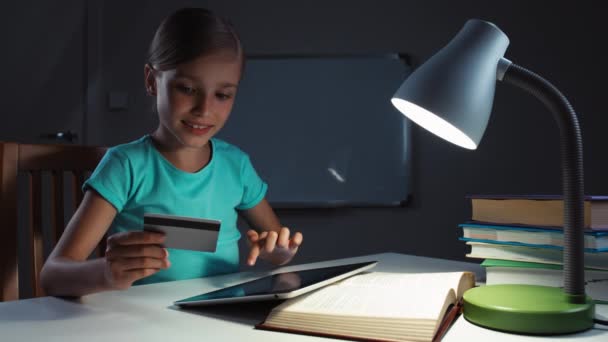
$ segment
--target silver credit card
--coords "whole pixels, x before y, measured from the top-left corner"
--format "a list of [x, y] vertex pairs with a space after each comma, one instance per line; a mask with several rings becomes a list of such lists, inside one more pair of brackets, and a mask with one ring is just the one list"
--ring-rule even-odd
[[215, 252], [221, 223], [220, 221], [216, 220], [205, 219], [162, 214], [156, 214], [146, 213], [144, 216], [144, 231], [162, 232], [166, 235], [164, 246], [170, 248], [209, 252]]

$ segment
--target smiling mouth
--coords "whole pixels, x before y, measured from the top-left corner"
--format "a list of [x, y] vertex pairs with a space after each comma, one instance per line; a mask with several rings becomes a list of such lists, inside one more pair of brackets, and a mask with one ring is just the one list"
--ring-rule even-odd
[[185, 121], [183, 121], [181, 122], [188, 126], [195, 129], [204, 129], [212, 126], [200, 125], [195, 124]]

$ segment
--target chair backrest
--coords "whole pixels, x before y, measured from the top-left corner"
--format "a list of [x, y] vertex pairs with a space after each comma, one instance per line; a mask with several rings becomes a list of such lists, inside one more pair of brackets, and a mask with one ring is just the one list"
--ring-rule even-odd
[[[63, 145], [25, 144], [9, 142], [0, 142], [0, 272], [0, 301], [16, 300], [24, 297], [19, 291], [18, 232], [18, 174], [27, 174], [29, 181], [29, 227], [25, 233], [30, 261], [27, 266], [21, 263], [21, 267], [28, 267], [31, 272], [31, 287], [35, 297], [44, 295], [40, 285], [40, 272], [44, 261], [43, 238], [42, 226], [43, 222], [42, 187], [42, 175], [47, 171], [50, 175], [50, 213], [51, 246], [55, 245], [64, 230], [64, 201], [70, 194], [64, 194], [64, 175], [69, 174], [72, 189], [71, 194], [75, 211], [83, 197], [81, 188], [87, 174], [95, 168], [105, 153], [106, 147]], [[96, 252], [101, 256], [105, 250], [105, 239], [103, 239]]]

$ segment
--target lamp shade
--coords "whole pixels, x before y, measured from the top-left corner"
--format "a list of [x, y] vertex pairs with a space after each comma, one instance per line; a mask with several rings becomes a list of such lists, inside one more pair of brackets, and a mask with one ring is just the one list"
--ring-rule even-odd
[[494, 24], [479, 19], [471, 19], [466, 22], [464, 26], [452, 40], [409, 76], [396, 92], [391, 101], [396, 108], [414, 122], [433, 133], [455, 144], [468, 149], [476, 149], [485, 131], [492, 107], [497, 77], [497, 67], [505, 52], [509, 43], [508, 37]]

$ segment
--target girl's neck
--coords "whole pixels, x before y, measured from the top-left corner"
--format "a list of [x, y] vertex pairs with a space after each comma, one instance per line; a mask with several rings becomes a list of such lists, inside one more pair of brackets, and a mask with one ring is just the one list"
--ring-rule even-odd
[[181, 145], [178, 141], [171, 142], [158, 131], [154, 131], [150, 136], [154, 146], [161, 154], [166, 159], [175, 167], [185, 172], [194, 173], [199, 171], [205, 167], [210, 162], [211, 156], [211, 142], [208, 142], [201, 148], [190, 147]]

